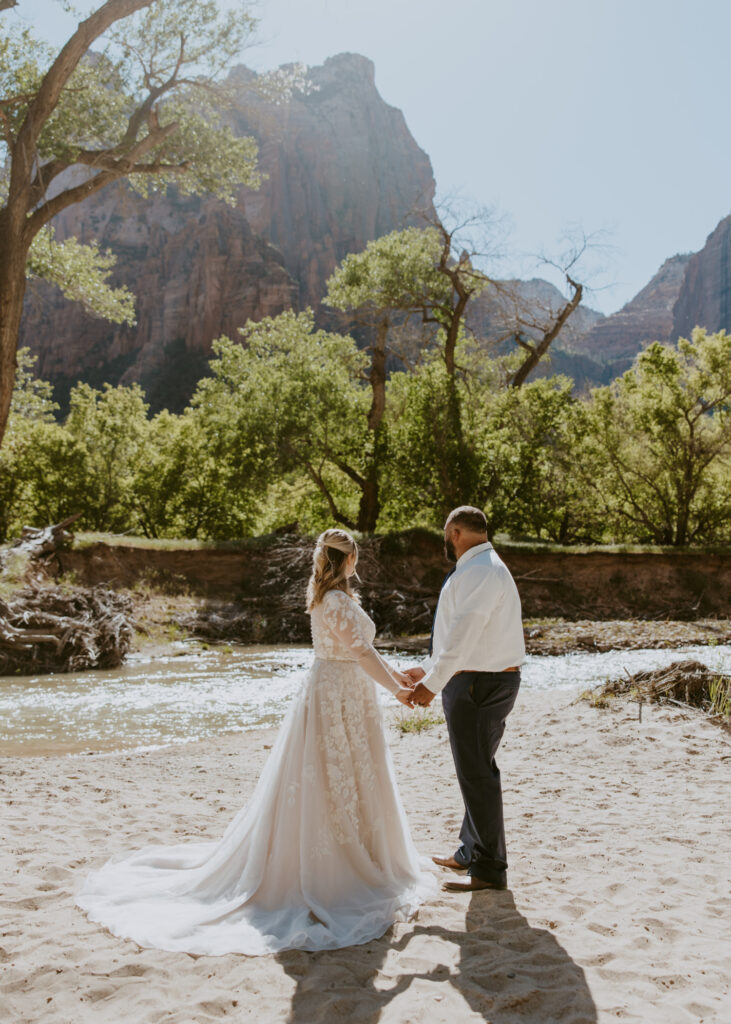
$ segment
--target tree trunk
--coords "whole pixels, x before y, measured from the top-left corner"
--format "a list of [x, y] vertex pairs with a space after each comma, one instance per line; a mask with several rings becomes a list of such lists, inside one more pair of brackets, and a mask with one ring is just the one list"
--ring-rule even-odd
[[389, 319], [385, 319], [378, 325], [376, 340], [373, 350], [372, 364], [369, 379], [372, 392], [372, 401], [368, 416], [368, 428], [376, 434], [380, 426], [385, 409], [386, 363], [386, 343], [389, 326]]
[[374, 533], [380, 512], [380, 502], [377, 459], [374, 455], [363, 486], [359, 506], [357, 529], [363, 533]]
[[357, 524], [357, 529], [365, 534], [375, 532], [380, 511], [380, 497], [379, 470], [386, 451], [386, 439], [382, 424], [386, 401], [386, 344], [389, 327], [389, 318], [384, 318], [378, 325], [369, 378], [372, 394], [372, 400], [367, 420], [369, 429], [373, 436], [371, 457], [364, 475], [365, 479], [362, 485]]
[[5, 211], [0, 211], [0, 446], [6, 431], [13, 391], [17, 366], [16, 355], [26, 282], [25, 273], [27, 249], [8, 229], [8, 218]]
[[551, 345], [559, 335], [566, 323], [580, 303], [583, 295], [583, 285], [573, 280], [567, 274], [567, 281], [574, 290], [574, 293], [570, 300], [566, 302], [556, 316], [552, 325], [545, 331], [540, 341], [535, 345], [523, 341], [520, 334], [515, 335], [520, 345], [528, 351], [528, 355], [509, 383], [512, 388], [519, 388], [524, 384], [532, 370], [536, 367]]
[[455, 359], [455, 351], [461, 325], [471, 293], [460, 291], [451, 316], [450, 322], [446, 330], [445, 338], [444, 355], [447, 372], [450, 377], [454, 376], [456, 368]]

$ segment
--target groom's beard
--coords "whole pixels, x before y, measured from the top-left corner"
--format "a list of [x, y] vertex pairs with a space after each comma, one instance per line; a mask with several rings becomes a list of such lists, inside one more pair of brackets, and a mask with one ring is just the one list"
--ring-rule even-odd
[[445, 539], [444, 545], [444, 549], [447, 560], [451, 562], [456, 562], [457, 560], [456, 552], [453, 543], [451, 539]]

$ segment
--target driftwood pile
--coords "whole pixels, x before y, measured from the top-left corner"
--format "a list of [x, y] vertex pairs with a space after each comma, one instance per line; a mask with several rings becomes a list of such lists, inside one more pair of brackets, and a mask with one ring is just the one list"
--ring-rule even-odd
[[592, 695], [595, 704], [607, 698], [620, 695], [630, 695], [640, 703], [665, 701], [699, 708], [728, 723], [731, 701], [731, 676], [711, 669], [701, 662], [690, 660], [674, 662], [662, 669], [639, 671], [633, 675], [628, 674], [623, 678], [610, 680], [602, 685], [597, 698], [596, 692]]
[[122, 663], [134, 636], [131, 618], [132, 605], [129, 598], [101, 587], [90, 588], [53, 584], [48, 577], [58, 547], [71, 542], [72, 536], [66, 528], [79, 516], [73, 516], [61, 523], [42, 529], [25, 527], [21, 539], [4, 552], [0, 573], [12, 563], [15, 573], [21, 564], [25, 584], [4, 599], [0, 598], [0, 674], [33, 674], [74, 671], [91, 668], [110, 668]]
[[101, 587], [89, 588], [41, 585], [34, 583], [20, 591], [7, 601], [0, 600], [0, 674], [32, 674], [75, 671], [91, 668], [109, 668], [121, 665], [134, 637], [130, 619], [131, 603], [129, 598]]

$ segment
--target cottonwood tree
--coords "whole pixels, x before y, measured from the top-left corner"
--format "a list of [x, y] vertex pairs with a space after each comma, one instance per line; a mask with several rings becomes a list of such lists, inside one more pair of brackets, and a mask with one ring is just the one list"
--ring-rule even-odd
[[324, 304], [348, 313], [354, 323], [365, 330], [371, 341], [366, 348], [370, 358], [364, 376], [370, 388], [371, 400], [367, 413], [366, 466], [354, 479], [360, 490], [358, 528], [364, 532], [374, 532], [381, 509], [380, 485], [383, 465], [387, 457], [388, 446], [385, 425], [387, 366], [390, 333], [395, 325], [402, 327], [405, 318], [444, 290], [444, 279], [435, 271], [438, 246], [436, 231], [407, 228], [371, 241], [363, 252], [347, 255], [328, 281]]
[[[182, 194], [210, 193], [232, 204], [238, 185], [257, 186], [257, 145], [251, 137], [237, 138], [222, 121], [221, 105], [227, 98], [222, 79], [256, 25], [246, 3], [224, 11], [212, 0], [109, 0], [84, 19], [57, 54], [36, 39], [29, 30], [12, 28], [0, 41], [0, 158], [4, 162], [0, 214], [0, 443], [6, 429], [16, 369], [16, 355], [28, 261], [43, 264], [43, 246], [34, 242], [58, 213], [122, 178], [143, 195], [175, 183]], [[73, 253], [60, 254], [46, 233], [45, 261], [72, 259]], [[81, 290], [93, 307], [94, 282], [88, 280]], [[96, 263], [97, 285], [104, 268]], [[4, 28], [14, 15], [3, 13]]]
[[369, 400], [362, 378], [366, 357], [350, 337], [316, 329], [311, 309], [298, 313], [287, 311], [240, 328], [243, 345], [224, 337], [213, 343], [215, 358], [210, 361], [211, 376], [200, 380], [191, 404], [208, 447], [219, 464], [231, 467], [227, 487], [238, 495], [251, 494], [252, 503], [263, 500], [269, 487], [280, 479], [305, 473], [325, 500], [331, 519], [351, 529], [362, 529], [353, 492], [353, 484], [361, 492], [367, 460], [365, 411]]
[[359, 526], [365, 533], [375, 530], [381, 508], [380, 486], [383, 467], [389, 454], [385, 416], [386, 402], [387, 360], [390, 353], [398, 353], [393, 340], [414, 317], [436, 333], [437, 344], [446, 369], [445, 392], [441, 397], [445, 407], [444, 429], [449, 443], [440, 450], [450, 453], [448, 472], [440, 475], [451, 482], [444, 504], [452, 503], [468, 489], [467, 453], [462, 442], [458, 392], [455, 384], [457, 344], [464, 331], [468, 303], [488, 285], [489, 277], [473, 265], [474, 252], [461, 245], [459, 255], [455, 251], [467, 227], [486, 218], [483, 214], [447, 226], [437, 217], [425, 216], [427, 227], [411, 227], [391, 233], [369, 243], [361, 253], [347, 255], [328, 281], [325, 304], [348, 313], [359, 326], [366, 327], [372, 340], [367, 349], [371, 357], [367, 377], [373, 396], [368, 414], [369, 446], [368, 466], [362, 480]]
[[696, 327], [690, 339], [680, 338], [676, 347], [655, 342], [638, 356], [633, 367], [607, 387], [595, 389], [587, 411], [589, 432], [584, 458], [577, 460], [576, 471], [617, 535], [659, 544], [678, 546], [725, 537], [731, 520], [731, 337], [723, 331], [713, 334]]

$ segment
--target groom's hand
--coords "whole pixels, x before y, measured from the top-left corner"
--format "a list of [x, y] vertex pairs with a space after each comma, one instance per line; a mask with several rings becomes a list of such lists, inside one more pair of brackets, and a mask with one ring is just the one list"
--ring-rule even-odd
[[405, 675], [407, 675], [412, 682], [417, 683], [424, 677], [425, 673], [424, 669], [419, 666], [415, 666], [404, 670], [403, 669]]
[[[434, 699], [436, 695], [426, 687], [419, 683], [418, 682], [411, 694], [411, 699], [414, 704], [424, 707], [427, 707]], [[424, 674], [422, 671], [422, 677]]]

